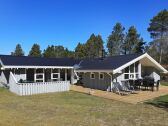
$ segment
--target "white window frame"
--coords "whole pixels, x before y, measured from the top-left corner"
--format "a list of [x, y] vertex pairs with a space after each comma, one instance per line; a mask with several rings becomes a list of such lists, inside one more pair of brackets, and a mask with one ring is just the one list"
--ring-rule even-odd
[[[91, 73], [90, 74], [90, 79], [95, 79], [95, 73]], [[92, 78], [92, 74], [94, 75], [94, 78]]]
[[[51, 79], [54, 80], [59, 80], [60, 78], [60, 73], [52, 73], [51, 75]], [[56, 78], [54, 78], [54, 75], [58, 75], [58, 77]]]
[[[43, 72], [37, 73], [36, 74], [37, 69], [34, 69], [34, 81], [36, 82], [40, 82], [38, 81], [43, 82], [44, 82], [44, 73], [44, 69], [42, 69]], [[37, 78], [38, 75], [41, 75], [43, 77], [41, 78]]]
[[[59, 81], [60, 79], [60, 69], [58, 69], [58, 72], [53, 72], [53, 69], [51, 69], [51, 80], [53, 81], [57, 80], [55, 81]], [[58, 77], [56, 78], [54, 78], [54, 74], [55, 76], [57, 73]]]
[[[41, 81], [43, 82], [44, 80], [44, 74], [42, 73], [36, 73], [36, 77], [35, 80], [36, 82]], [[39, 77], [39, 75], [43, 77], [41, 78], [37, 78], [38, 75]]]
[[[99, 78], [100, 80], [104, 80], [104, 73], [99, 73]], [[101, 75], [103, 75], [103, 78], [101, 78]]]
[[[129, 66], [128, 65], [129, 71], [130, 72], [126, 73], [124, 71], [124, 80], [134, 79], [132, 80], [137, 79], [138, 79], [140, 75], [139, 72], [139, 68], [137, 72], [135, 71], [136, 67], [135, 69], [135, 63], [134, 63], [132, 64]], [[134, 72], [131, 72], [130, 70], [130, 66], [133, 65], [134, 65]], [[128, 79], [125, 79], [125, 75], [128, 75]], [[135, 76], [138, 75], [138, 77]], [[126, 68], [125, 67], [125, 69], [126, 69]]]

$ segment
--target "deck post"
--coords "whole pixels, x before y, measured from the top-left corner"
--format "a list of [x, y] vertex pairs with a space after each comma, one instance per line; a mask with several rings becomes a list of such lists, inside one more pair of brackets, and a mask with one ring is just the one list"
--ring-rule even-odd
[[65, 81], [67, 81], [67, 69], [65, 69]]
[[25, 67], [25, 78], [27, 81], [27, 69]]
[[51, 81], [53, 81], [52, 77], [53, 69], [51, 67], [51, 71], [50, 78], [51, 76]]
[[59, 76], [58, 80], [60, 81], [60, 69], [58, 69]]
[[142, 70], [142, 66], [140, 62], [138, 65], [138, 68], [139, 78], [142, 78], [141, 75]]
[[71, 84], [74, 84], [74, 72], [72, 68], [71, 71]]
[[44, 71], [45, 73], [44, 67], [43, 70], [43, 83], [45, 80], [45, 76]]

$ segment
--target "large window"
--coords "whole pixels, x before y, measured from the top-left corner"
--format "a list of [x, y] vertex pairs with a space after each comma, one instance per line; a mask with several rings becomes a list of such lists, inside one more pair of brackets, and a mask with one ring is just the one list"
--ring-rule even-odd
[[136, 79], [140, 77], [138, 69], [139, 62], [137, 62], [133, 64], [128, 67], [125, 68], [124, 73], [124, 79], [128, 80], [129, 79]]

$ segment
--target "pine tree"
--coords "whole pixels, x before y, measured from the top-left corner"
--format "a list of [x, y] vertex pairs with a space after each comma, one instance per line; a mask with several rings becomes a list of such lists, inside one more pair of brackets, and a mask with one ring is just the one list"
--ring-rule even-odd
[[75, 58], [80, 59], [82, 59], [86, 57], [85, 45], [80, 43], [80, 41], [75, 49]]
[[50, 46], [49, 46], [44, 50], [43, 55], [44, 57], [53, 58], [59, 58], [68, 57], [73, 58], [74, 56], [74, 52], [73, 51], [69, 51], [67, 48], [63, 48], [65, 47], [58, 45], [60, 46], [56, 46], [52, 45]]
[[42, 56], [40, 48], [40, 45], [36, 44], [34, 44], [31, 49], [29, 53], [29, 56], [36, 57], [41, 57]]
[[135, 53], [143, 53], [145, 49], [145, 46], [144, 46], [146, 42], [144, 42], [143, 38], [140, 38], [139, 41], [135, 47], [134, 52]]
[[167, 44], [168, 43], [167, 40], [163, 39], [167, 36], [168, 30], [168, 11], [165, 9], [164, 9], [151, 19], [150, 22], [148, 29], [149, 33], [150, 31], [151, 38], [153, 38], [153, 40], [157, 40], [157, 44], [160, 57], [159, 60], [160, 63], [162, 63], [162, 55], [164, 52], [163, 47], [164, 49], [165, 44]]
[[55, 50], [53, 45], [51, 46], [49, 46], [44, 50], [43, 55], [45, 57], [51, 58], [55, 58], [56, 57], [55, 54]]
[[100, 56], [100, 52], [103, 48], [103, 41], [101, 36], [100, 35], [96, 36], [95, 36], [93, 33], [87, 41], [85, 45], [86, 57], [92, 58], [99, 57]]
[[122, 23], [116, 23], [116, 24], [113, 28], [113, 30], [109, 36], [107, 42], [108, 53], [112, 56], [113, 55], [119, 55], [121, 52], [122, 51], [121, 48], [124, 41], [124, 35], [125, 37], [124, 32], [125, 28], [120, 24]]
[[20, 44], [17, 44], [15, 50], [12, 54], [12, 55], [19, 56], [24, 56], [24, 50], [23, 52], [22, 48]]
[[139, 41], [139, 38], [140, 36], [137, 32], [136, 28], [133, 26], [131, 26], [128, 30], [128, 34], [127, 32], [125, 42], [123, 47], [125, 51], [125, 54], [129, 54], [137, 52], [136, 51], [136, 47]]

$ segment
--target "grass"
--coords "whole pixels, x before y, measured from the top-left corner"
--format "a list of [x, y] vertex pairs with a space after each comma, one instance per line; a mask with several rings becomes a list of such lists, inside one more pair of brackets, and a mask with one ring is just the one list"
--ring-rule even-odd
[[161, 80], [161, 85], [166, 86], [168, 86], [168, 82], [162, 81]]
[[166, 109], [158, 107], [148, 104], [140, 104], [134, 105], [116, 101], [110, 100], [105, 99], [84, 94], [71, 91], [67, 92], [59, 93], [54, 93], [37, 95], [29, 96], [17, 96], [6, 89], [0, 88], [0, 125], [5, 126], [123, 126], [127, 125], [132, 126], [147, 126], [151, 125], [160, 126], [164, 126], [168, 125], [168, 113]]
[[154, 100], [147, 102], [147, 103], [155, 106], [161, 108], [163, 108], [168, 111], [168, 95], [164, 95], [166, 96], [161, 96], [159, 97], [154, 99]]

